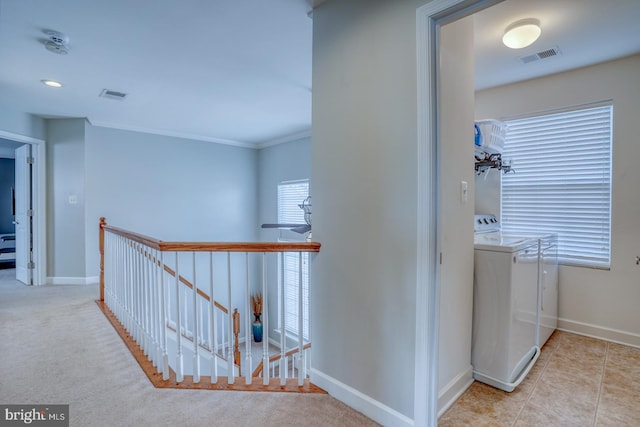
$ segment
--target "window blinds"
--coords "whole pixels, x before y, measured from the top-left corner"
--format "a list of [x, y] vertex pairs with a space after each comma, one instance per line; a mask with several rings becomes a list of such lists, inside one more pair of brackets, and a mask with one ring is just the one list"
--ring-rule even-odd
[[558, 254], [560, 263], [606, 268], [610, 267], [611, 160], [612, 131], [612, 105], [596, 107], [507, 121], [508, 128], [502, 158], [511, 160], [515, 173], [503, 174], [502, 179], [502, 210], [501, 215], [503, 231], [512, 234], [526, 234], [546, 232], [553, 232], [559, 235]]
[[[303, 181], [296, 181], [284, 182], [278, 185], [278, 223], [305, 224], [304, 212], [299, 206], [307, 197], [309, 193], [309, 184], [307, 179]], [[286, 330], [294, 335], [298, 334], [298, 301], [299, 295], [298, 291], [299, 273], [299, 253], [283, 253], [284, 259], [285, 316]], [[308, 310], [309, 285], [308, 270], [308, 253], [302, 253], [303, 273], [302, 281], [303, 303], [303, 335], [305, 339], [309, 339]]]

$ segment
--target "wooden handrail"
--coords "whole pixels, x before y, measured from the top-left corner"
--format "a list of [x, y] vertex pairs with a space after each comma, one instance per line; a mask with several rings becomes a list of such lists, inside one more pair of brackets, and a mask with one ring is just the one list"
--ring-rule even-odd
[[105, 220], [104, 224], [101, 221], [101, 230], [105, 230], [143, 244], [160, 251], [188, 252], [320, 252], [321, 243], [315, 242], [167, 242], [152, 238], [144, 235], [108, 225]]
[[[101, 224], [101, 228], [108, 231], [121, 236], [126, 237], [132, 240], [146, 245], [154, 249], [160, 250], [159, 243], [160, 245], [161, 241], [144, 235], [123, 229], [106, 224], [106, 220], [103, 225]], [[101, 217], [101, 221], [106, 219], [103, 217]]]
[[319, 252], [321, 244], [317, 242], [160, 242], [159, 246], [161, 251], [194, 252]]
[[[264, 368], [263, 364], [263, 360], [261, 360], [252, 374], [252, 377], [258, 377], [262, 373]], [[270, 364], [281, 359], [282, 355], [279, 353], [275, 354], [269, 358], [269, 364]], [[285, 353], [285, 358], [290, 356], [299, 352], [299, 347], [294, 348]], [[303, 350], [306, 350], [311, 347], [311, 343], [303, 344]]]

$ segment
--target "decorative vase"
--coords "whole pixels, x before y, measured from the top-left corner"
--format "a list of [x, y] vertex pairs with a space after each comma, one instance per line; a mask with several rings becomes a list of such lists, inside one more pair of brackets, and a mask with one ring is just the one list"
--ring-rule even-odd
[[262, 341], [263, 333], [263, 325], [261, 319], [261, 314], [254, 314], [255, 319], [254, 320], [252, 324], [252, 328], [253, 336], [255, 342], [260, 342]]

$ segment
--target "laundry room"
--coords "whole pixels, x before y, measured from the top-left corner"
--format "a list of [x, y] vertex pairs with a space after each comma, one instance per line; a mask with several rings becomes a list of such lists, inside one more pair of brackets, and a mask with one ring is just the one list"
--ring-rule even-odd
[[[480, 131], [475, 140], [475, 218], [494, 218], [502, 233], [500, 242], [485, 242], [480, 252], [477, 237], [475, 246], [474, 303], [472, 362], [475, 379], [507, 391], [521, 381], [528, 371], [526, 363], [545, 344], [546, 332], [529, 330], [521, 315], [536, 306], [522, 301], [536, 296], [526, 292], [523, 276], [538, 276], [538, 325], [547, 323], [547, 327], [613, 342], [640, 347], [640, 316], [635, 304], [640, 297], [638, 261], [640, 234], [637, 226], [640, 210], [637, 185], [640, 181], [637, 165], [640, 155], [637, 139], [637, 113], [640, 103], [637, 77], [640, 73], [640, 58], [637, 54], [524, 81], [480, 90], [475, 92], [475, 115]], [[517, 273], [529, 265], [515, 250], [525, 246], [524, 241], [508, 240], [508, 236], [538, 236], [553, 233], [558, 237], [557, 266], [538, 255], [539, 269]], [[487, 291], [485, 281], [499, 287], [495, 277], [499, 255], [513, 256], [511, 263], [503, 265], [511, 272], [510, 292], [516, 297], [499, 304], [500, 290]], [[487, 358], [487, 344], [499, 349], [502, 344], [505, 354], [519, 355], [509, 361]], [[511, 319], [508, 326], [491, 324], [485, 317], [500, 312]], [[496, 252], [499, 247], [512, 249], [507, 255]], [[531, 286], [535, 286], [535, 279], [530, 278]]]
[[[584, 41], [586, 32], [561, 41], [560, 32], [569, 33], [567, 15], [571, 2], [530, 2], [507, 0], [473, 15], [473, 53], [458, 38], [467, 37], [463, 20], [445, 25], [441, 35], [441, 89], [449, 99], [441, 99], [441, 180], [440, 211], [441, 249], [439, 406], [440, 414], [469, 386], [466, 377], [512, 394], [530, 373], [540, 370], [539, 353], [554, 332], [640, 348], [640, 285], [640, 228], [636, 225], [639, 217], [640, 147], [637, 143], [637, 113], [640, 109], [640, 46], [625, 55], [595, 59], [577, 66], [560, 66], [568, 61], [609, 50]], [[512, 25], [538, 23], [543, 30], [539, 40], [526, 49], [514, 50], [503, 47], [501, 38]], [[608, 8], [593, 4], [581, 11], [581, 20], [595, 6], [594, 18], [608, 31], [624, 27], [621, 21], [613, 19]], [[458, 144], [457, 124], [467, 119], [466, 101], [473, 104], [474, 130], [469, 132], [467, 149]], [[460, 71], [473, 61], [474, 92], [472, 102], [464, 93], [469, 76]], [[496, 57], [487, 55], [486, 44], [509, 53], [509, 59], [496, 68]], [[469, 334], [471, 363], [465, 366], [459, 355]], [[529, 284], [512, 287], [499, 281], [514, 280], [519, 273], [528, 277]], [[479, 296], [477, 280], [487, 280], [494, 288]], [[473, 177], [469, 179], [462, 150], [473, 160]], [[467, 252], [473, 252], [473, 273], [466, 272]], [[461, 223], [474, 221], [474, 229], [467, 232]], [[473, 234], [466, 244], [462, 233]], [[466, 311], [468, 306], [473, 315], [469, 321]], [[458, 259], [451, 265], [452, 250]], [[563, 22], [567, 29], [553, 28]]]
[[[530, 200], [523, 201], [511, 187], [506, 195], [504, 188], [519, 179], [522, 186], [531, 162], [543, 172], [553, 167], [558, 155], [541, 148], [524, 153], [524, 159], [502, 158], [511, 167], [508, 171], [494, 168], [475, 174], [475, 210], [477, 214], [494, 214], [504, 226], [511, 223], [505, 212], [513, 217], [524, 216], [531, 232], [553, 231], [559, 233], [559, 255], [560, 261], [558, 283], [558, 326], [563, 329], [640, 346], [640, 314], [635, 304], [640, 298], [638, 283], [639, 268], [636, 258], [640, 253], [640, 229], [636, 226], [640, 214], [640, 199], [638, 195], [640, 148], [637, 143], [637, 112], [640, 107], [640, 92], [637, 77], [640, 73], [640, 55], [629, 57], [532, 80], [476, 92], [476, 119], [496, 118], [507, 123], [535, 117], [561, 115], [567, 112], [590, 112], [596, 130], [583, 130], [596, 135], [599, 126], [603, 126], [610, 145], [603, 152], [610, 155], [610, 169], [601, 166], [601, 177], [590, 177], [595, 182], [585, 182], [587, 164], [606, 160], [600, 152], [590, 153], [591, 147], [580, 148], [563, 168], [578, 181], [573, 188], [567, 180], [558, 184], [563, 188], [555, 197], [557, 202], [568, 201], [576, 208], [574, 213], [567, 206], [556, 212], [557, 218], [549, 218], [540, 212], [546, 183], [542, 175], [538, 175], [528, 184], [535, 191], [527, 196]], [[571, 247], [562, 248], [566, 232], [573, 228], [579, 233], [590, 226], [584, 216], [598, 216], [599, 228], [591, 225], [599, 233], [599, 241], [588, 242], [588, 237], [574, 236]], [[596, 111], [603, 108], [610, 118], [610, 127], [601, 123]], [[581, 199], [571, 200], [576, 190], [585, 190]], [[507, 129], [505, 157], [509, 156], [508, 150], [509, 134]], [[569, 131], [569, 121], [564, 127], [561, 121], [559, 130]], [[525, 230], [521, 223], [508, 226]], [[559, 144], [558, 139], [550, 139], [550, 144]], [[610, 182], [603, 183], [603, 174]]]

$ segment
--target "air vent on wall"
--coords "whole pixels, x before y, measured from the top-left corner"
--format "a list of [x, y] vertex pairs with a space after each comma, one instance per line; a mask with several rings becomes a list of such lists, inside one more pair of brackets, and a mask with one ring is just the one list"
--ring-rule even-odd
[[539, 60], [545, 59], [556, 56], [562, 54], [557, 46], [552, 48], [538, 52], [534, 54], [518, 58], [525, 64]]
[[127, 95], [126, 93], [111, 90], [105, 89], [103, 89], [99, 96], [110, 99], [118, 100], [123, 101]]

